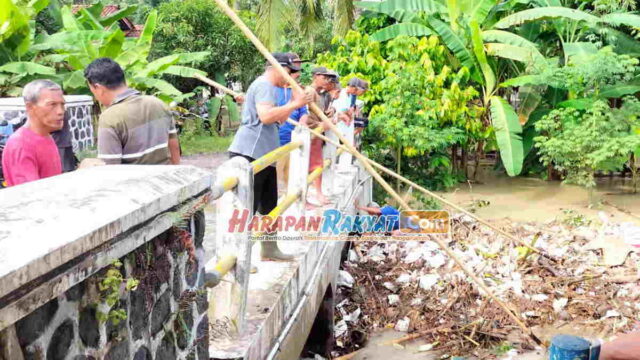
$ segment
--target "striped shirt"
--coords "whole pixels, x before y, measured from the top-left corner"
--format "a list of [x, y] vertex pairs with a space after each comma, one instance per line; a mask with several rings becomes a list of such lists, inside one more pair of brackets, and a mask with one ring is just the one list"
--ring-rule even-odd
[[170, 163], [170, 157], [168, 145], [169, 138], [177, 137], [177, 132], [174, 120], [166, 105], [156, 97], [141, 95], [137, 90], [129, 89], [116, 97], [115, 101], [100, 115], [98, 134], [98, 157], [108, 164], [146, 164], [153, 165]]

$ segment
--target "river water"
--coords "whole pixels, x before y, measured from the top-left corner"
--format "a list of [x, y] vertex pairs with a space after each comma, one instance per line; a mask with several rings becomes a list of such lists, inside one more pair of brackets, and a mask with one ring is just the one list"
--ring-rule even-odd
[[600, 204], [595, 206], [590, 206], [590, 197], [588, 191], [582, 187], [571, 185], [565, 185], [558, 181], [547, 181], [535, 178], [519, 177], [514, 178], [494, 173], [489, 170], [480, 171], [479, 182], [474, 184], [468, 183], [459, 184], [454, 190], [441, 194], [447, 199], [468, 209], [473, 208], [478, 216], [486, 219], [495, 220], [508, 218], [515, 221], [525, 221], [542, 222], [565, 217], [565, 211], [570, 210], [576, 215], [581, 215], [588, 219], [598, 219], [598, 212], [605, 212], [612, 222], [632, 222], [640, 225], [640, 193], [633, 194], [631, 180], [627, 179], [603, 177], [597, 179], [597, 185], [592, 197]]

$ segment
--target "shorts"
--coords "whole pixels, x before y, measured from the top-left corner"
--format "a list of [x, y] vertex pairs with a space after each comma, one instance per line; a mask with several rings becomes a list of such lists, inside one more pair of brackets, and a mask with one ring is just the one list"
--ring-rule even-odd
[[[254, 184], [253, 188], [254, 194], [253, 207], [253, 211], [263, 215], [269, 214], [277, 205], [278, 198], [277, 181], [277, 174], [275, 166], [269, 166], [257, 174], [254, 174]], [[254, 161], [254, 159], [245, 155], [229, 152], [230, 158], [238, 156], [245, 158], [250, 162]]]
[[318, 138], [311, 139], [310, 151], [309, 170], [310, 172], [318, 168], [322, 167], [324, 162], [323, 155], [323, 140]]

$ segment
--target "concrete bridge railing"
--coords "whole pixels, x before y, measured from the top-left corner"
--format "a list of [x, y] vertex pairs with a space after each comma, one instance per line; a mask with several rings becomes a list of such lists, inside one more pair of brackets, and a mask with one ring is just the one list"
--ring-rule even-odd
[[[275, 209], [267, 215], [273, 219], [282, 216], [300, 217], [319, 214], [317, 210], [307, 210], [307, 188], [317, 177], [322, 177], [323, 192], [332, 197], [332, 207], [349, 214], [355, 214], [354, 203], [356, 196], [361, 204], [372, 202], [372, 181], [365, 169], [353, 164], [353, 159], [331, 144], [325, 144], [323, 167], [308, 173], [312, 135], [308, 129], [297, 128], [293, 131], [291, 142], [250, 163], [242, 157], [232, 158], [220, 166], [212, 192], [214, 198], [218, 198], [216, 210], [215, 258], [207, 265], [208, 269], [215, 267], [215, 263], [231, 255], [237, 258], [236, 266], [223, 282], [210, 291], [211, 304], [209, 318], [215, 325], [210, 345], [210, 355], [216, 359], [248, 359], [297, 358], [305, 344], [317, 314], [324, 312], [324, 329], [320, 337], [326, 340], [333, 337], [333, 311], [332, 296], [335, 292], [341, 250], [344, 243], [339, 241], [319, 242], [300, 231], [278, 231], [278, 238], [302, 240], [290, 242], [299, 255], [295, 262], [283, 265], [270, 262], [262, 262], [252, 253], [253, 241], [265, 235], [265, 231], [229, 231], [240, 214], [253, 214], [253, 176], [284, 157], [289, 157], [289, 170], [287, 188]], [[353, 124], [347, 132], [347, 138], [354, 140]], [[258, 266], [258, 274], [251, 274], [251, 265]], [[336, 135], [328, 134], [333, 139], [337, 141]], [[302, 244], [296, 248], [293, 244]]]
[[203, 287], [204, 267], [202, 209], [210, 195], [211, 175], [194, 167], [172, 166], [107, 166], [81, 170], [0, 191], [0, 350], [0, 358], [15, 360], [26, 359], [154, 359], [209, 359], [206, 333], [208, 329], [206, 292]]
[[[299, 253], [294, 263], [261, 262], [252, 255], [252, 238], [248, 231], [228, 232], [228, 222], [235, 210], [253, 212], [252, 176], [283, 157], [290, 156], [290, 170], [286, 193], [270, 215], [309, 215], [306, 205], [306, 188], [317, 177], [322, 176], [324, 190], [334, 201], [333, 207], [352, 214], [355, 195], [363, 204], [371, 201], [371, 181], [367, 173], [329, 144], [325, 144], [323, 168], [308, 174], [311, 136], [307, 129], [295, 129], [291, 143], [252, 163], [240, 158], [229, 159], [217, 171], [217, 176], [191, 166], [108, 166], [86, 169], [6, 189], [0, 190], [0, 359], [125, 359], [294, 358], [299, 355], [309, 334], [318, 333], [316, 338], [329, 339], [333, 328], [333, 300], [343, 242], [292, 241], [285, 244]], [[214, 259], [208, 265], [204, 263], [204, 218], [202, 207], [216, 199]], [[226, 255], [236, 256], [237, 262], [221, 284], [208, 292], [205, 288], [205, 269], [210, 270]], [[307, 240], [301, 233], [284, 234], [296, 239]], [[320, 312], [324, 320], [319, 328], [315, 319]], [[258, 274], [250, 274], [251, 264], [258, 266]], [[217, 331], [220, 325], [225, 328], [222, 335]]]

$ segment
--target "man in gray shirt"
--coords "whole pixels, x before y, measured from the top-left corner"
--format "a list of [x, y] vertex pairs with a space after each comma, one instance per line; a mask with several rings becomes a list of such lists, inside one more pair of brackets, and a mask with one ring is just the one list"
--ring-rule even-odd
[[[291, 100], [283, 106], [277, 106], [276, 87], [284, 87], [287, 83], [286, 79], [274, 68], [268, 65], [265, 72], [251, 84], [245, 96], [241, 124], [229, 149], [230, 157], [241, 156], [251, 162], [274, 150], [279, 147], [279, 139], [278, 124], [283, 124], [293, 111], [313, 101], [313, 94], [293, 91]], [[254, 210], [265, 216], [277, 206], [277, 177], [275, 163], [254, 175]], [[261, 247], [261, 255], [264, 260], [290, 260], [294, 258], [290, 255], [284, 254], [279, 250], [275, 241], [264, 241]], [[273, 55], [280, 64], [291, 74], [302, 70], [299, 66], [294, 63], [294, 58], [288, 53], [274, 53]]]

